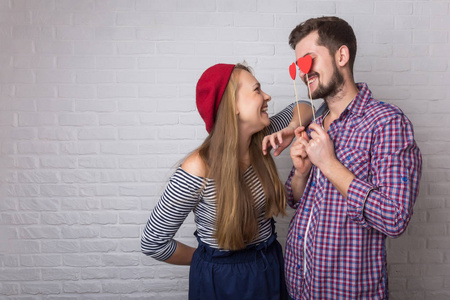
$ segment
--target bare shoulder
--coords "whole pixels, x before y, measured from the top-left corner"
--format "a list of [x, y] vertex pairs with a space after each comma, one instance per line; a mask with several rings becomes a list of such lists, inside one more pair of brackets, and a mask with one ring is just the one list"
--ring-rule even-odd
[[182, 163], [181, 168], [185, 171], [193, 175], [201, 177], [206, 177], [206, 171], [207, 169], [205, 164], [203, 160], [200, 156], [197, 150], [187, 157], [185, 161]]

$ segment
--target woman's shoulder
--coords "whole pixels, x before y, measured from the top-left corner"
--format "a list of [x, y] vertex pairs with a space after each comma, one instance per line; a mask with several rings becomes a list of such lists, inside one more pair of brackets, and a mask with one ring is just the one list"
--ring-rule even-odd
[[182, 169], [188, 173], [195, 176], [206, 178], [207, 167], [204, 161], [200, 155], [198, 151], [195, 151], [189, 155], [184, 161], [181, 166]]

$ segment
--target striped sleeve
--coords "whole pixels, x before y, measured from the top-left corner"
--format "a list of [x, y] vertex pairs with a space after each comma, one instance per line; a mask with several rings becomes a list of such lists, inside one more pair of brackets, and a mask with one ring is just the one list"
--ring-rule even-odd
[[[275, 115], [270, 118], [271, 123], [270, 124], [267, 128], [268, 132], [268, 134], [271, 134], [279, 131], [287, 127], [291, 121], [293, 116], [293, 109], [295, 108], [296, 104], [297, 103], [292, 103]], [[297, 101], [300, 103], [304, 103], [310, 105], [309, 101], [305, 101], [301, 100], [303, 101]]]
[[201, 194], [201, 190], [204, 185], [202, 178], [191, 175], [179, 167], [172, 176], [160, 199], [151, 214], [142, 235], [141, 242], [141, 250], [143, 253], [161, 261], [167, 260], [176, 250], [176, 242], [173, 237], [180, 227], [188, 215], [195, 207]]

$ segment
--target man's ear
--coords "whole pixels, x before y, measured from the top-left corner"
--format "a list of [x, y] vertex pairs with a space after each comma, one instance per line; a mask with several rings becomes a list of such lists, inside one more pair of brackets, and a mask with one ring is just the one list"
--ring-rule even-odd
[[337, 64], [341, 67], [345, 67], [348, 63], [350, 59], [350, 55], [348, 47], [346, 45], [342, 45], [336, 52], [335, 56], [335, 60]]

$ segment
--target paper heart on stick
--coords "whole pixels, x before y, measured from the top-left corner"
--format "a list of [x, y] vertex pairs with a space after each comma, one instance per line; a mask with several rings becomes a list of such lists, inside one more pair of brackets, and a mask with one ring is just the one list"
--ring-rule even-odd
[[310, 70], [312, 63], [312, 57], [309, 55], [305, 55], [305, 56], [298, 59], [297, 61], [297, 65], [304, 74], [308, 74], [308, 73]]
[[295, 63], [292, 63], [289, 67], [289, 72], [292, 79], [293, 80], [295, 80], [296, 74], [296, 68]]

